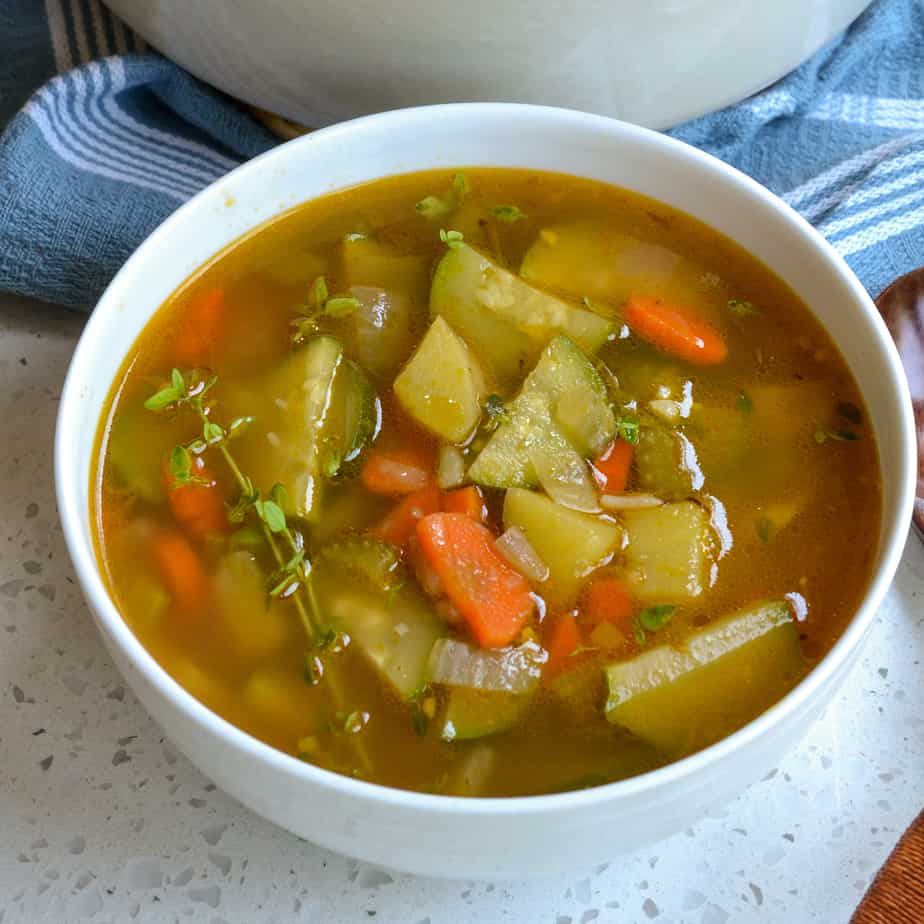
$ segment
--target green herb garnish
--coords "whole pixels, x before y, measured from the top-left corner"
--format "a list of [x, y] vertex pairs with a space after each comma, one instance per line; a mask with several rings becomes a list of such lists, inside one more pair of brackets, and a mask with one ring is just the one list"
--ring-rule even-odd
[[755, 522], [755, 526], [756, 532], [761, 541], [766, 544], [770, 542], [775, 531], [775, 526], [772, 520], [765, 516], [761, 516]]
[[515, 205], [496, 205], [491, 210], [492, 215], [499, 220], [508, 223], [513, 223], [525, 217], [524, 213]]
[[470, 187], [466, 175], [460, 172], [454, 175], [449, 188], [443, 196], [430, 195], [417, 202], [414, 210], [423, 217], [432, 220], [446, 217], [460, 206], [470, 192]]
[[850, 442], [859, 440], [860, 436], [856, 432], [846, 428], [837, 428], [817, 427], [814, 433], [814, 439], [817, 444], [822, 445], [829, 440], [844, 442]]
[[327, 299], [324, 305], [324, 313], [329, 316], [337, 318], [347, 316], [362, 306], [357, 298], [350, 296], [335, 296]]
[[430, 195], [417, 202], [415, 206], [417, 213], [426, 218], [431, 219], [441, 218], [447, 216], [453, 209], [453, 205], [438, 197]]
[[751, 397], [743, 390], [739, 392], [739, 393], [736, 399], [735, 406], [736, 410], [743, 414], [748, 415], [753, 411], [753, 403]]
[[647, 633], [653, 633], [659, 631], [669, 624], [676, 609], [675, 605], [665, 604], [659, 604], [645, 608], [633, 619], [632, 626], [633, 634], [637, 642], [641, 645], [647, 642]]
[[368, 723], [370, 716], [368, 712], [358, 710], [354, 710], [348, 715], [344, 721], [343, 729], [346, 734], [358, 734]]
[[754, 316], [760, 314], [760, 310], [749, 301], [736, 299], [732, 299], [727, 302], [728, 310], [737, 316], [744, 317]]
[[639, 429], [640, 425], [638, 416], [630, 414], [616, 414], [616, 436], [631, 444], [636, 445], [639, 441]]
[[862, 414], [857, 405], [852, 402], [838, 402], [837, 407], [838, 413], [849, 422], [858, 426], [862, 425]]
[[463, 233], [456, 230], [452, 230], [440, 229], [439, 236], [441, 241], [447, 245], [451, 249], [455, 249], [462, 245], [464, 241]]

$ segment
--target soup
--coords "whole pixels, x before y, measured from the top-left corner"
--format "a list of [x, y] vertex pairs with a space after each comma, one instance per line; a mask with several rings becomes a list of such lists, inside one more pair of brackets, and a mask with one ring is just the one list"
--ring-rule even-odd
[[770, 271], [730, 241], [684, 214], [627, 191], [568, 176], [501, 169], [425, 172], [378, 181], [299, 206], [230, 246], [171, 296], [137, 340], [118, 377], [100, 430], [93, 488], [98, 555], [115, 603], [149, 653], [189, 692], [227, 720], [271, 745], [327, 769], [390, 786], [453, 795], [512, 796], [569, 790], [630, 777], [697, 751], [749, 722], [790, 690], [830, 648], [866, 591], [877, 541], [881, 502], [876, 446], [861, 397], [843, 359], [803, 303]]

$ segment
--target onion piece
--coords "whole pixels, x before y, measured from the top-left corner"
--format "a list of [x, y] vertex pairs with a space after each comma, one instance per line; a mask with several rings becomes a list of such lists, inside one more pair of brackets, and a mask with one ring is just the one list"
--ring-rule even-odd
[[530, 543], [523, 530], [516, 526], [511, 526], [496, 540], [495, 545], [498, 551], [509, 563], [528, 579], [536, 583], [542, 583], [548, 579], [550, 572], [549, 568]]
[[428, 661], [428, 676], [431, 682], [478, 690], [524, 694], [532, 692], [538, 684], [541, 676], [542, 666], [547, 658], [546, 652], [534, 642], [527, 642], [520, 646], [501, 649], [480, 649], [456, 639], [442, 638], [435, 641]]
[[464, 482], [465, 474], [465, 461], [461, 450], [456, 446], [445, 444], [440, 447], [437, 472], [437, 481], [441, 490], [448, 490], [459, 486]]
[[629, 494], [605, 494], [601, 496], [600, 501], [601, 506], [608, 510], [631, 510], [657, 507], [663, 505], [663, 500], [651, 494], [631, 493]]

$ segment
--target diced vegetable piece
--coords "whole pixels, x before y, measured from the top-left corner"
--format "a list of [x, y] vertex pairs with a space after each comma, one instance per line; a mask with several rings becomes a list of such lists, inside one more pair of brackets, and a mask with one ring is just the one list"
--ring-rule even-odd
[[425, 427], [449, 442], [463, 442], [472, 432], [477, 425], [481, 415], [481, 403], [485, 393], [484, 376], [476, 360], [466, 344], [452, 329], [443, 317], [437, 316], [410, 360], [394, 381], [394, 391], [405, 410]]
[[674, 756], [691, 752], [723, 737], [740, 725], [742, 715], [754, 718], [781, 697], [805, 671], [796, 626], [785, 601], [773, 601], [752, 605], [691, 634], [682, 650], [663, 645], [643, 652], [633, 659], [610, 664], [606, 669], [609, 692], [606, 707], [606, 718]]
[[378, 494], [397, 495], [413, 493], [423, 489], [433, 482], [433, 454], [427, 446], [417, 443], [388, 448], [376, 446], [366, 459], [360, 474], [361, 482], [368, 490]]
[[606, 494], [620, 494], [625, 491], [628, 480], [634, 453], [633, 445], [621, 439], [617, 439], [610, 444], [603, 454], [594, 460], [593, 466], [602, 478], [602, 491]]
[[450, 601], [465, 619], [471, 632], [482, 647], [501, 647], [507, 644], [518, 634], [535, 607], [528, 583], [496, 550], [491, 532], [465, 515], [452, 513], [437, 513], [422, 519], [417, 526], [417, 536], [423, 552], [440, 579]]
[[688, 362], [700, 365], [712, 365], [720, 363], [726, 359], [728, 351], [724, 338], [719, 331], [706, 322], [696, 317], [691, 309], [666, 303], [652, 296], [633, 295], [626, 304], [624, 311], [625, 321], [635, 334], [662, 350]]
[[583, 592], [580, 609], [585, 622], [592, 627], [607, 621], [617, 626], [629, 626], [633, 612], [633, 603], [631, 594], [625, 582], [615, 577], [602, 577], [592, 582]]
[[589, 640], [592, 646], [608, 652], [620, 651], [626, 648], [628, 643], [628, 637], [625, 631], [619, 628], [613, 622], [601, 622], [591, 631]]
[[557, 396], [552, 408], [553, 417], [567, 439], [583, 456], [592, 457], [604, 452], [610, 444], [614, 430], [614, 418], [602, 379], [595, 372], [594, 376], [588, 376], [579, 384], [563, 389]]
[[354, 480], [333, 486], [325, 495], [324, 517], [312, 528], [311, 538], [314, 545], [322, 545], [345, 533], [364, 531], [381, 520], [391, 506], [391, 498], [381, 495], [372, 495], [363, 490], [358, 490]]
[[619, 304], [635, 289], [657, 290], [659, 286], [670, 280], [680, 265], [681, 257], [664, 247], [646, 242], [599, 221], [579, 220], [553, 226], [543, 231], [525, 254], [521, 266], [521, 276], [534, 284], [578, 298], [588, 297]]
[[175, 365], [185, 369], [199, 366], [203, 367], [208, 366], [212, 351], [222, 337], [226, 307], [226, 299], [224, 291], [220, 289], [210, 289], [197, 294], [180, 315], [180, 328], [172, 341], [172, 358]]
[[[552, 484], [573, 484], [576, 491], [593, 487], [587, 467], [578, 465], [581, 455], [592, 455], [591, 446], [606, 445], [613, 439], [615, 424], [607, 399], [605, 387], [593, 365], [576, 345], [565, 337], [556, 337], [543, 352], [534, 370], [527, 376], [520, 393], [507, 411], [508, 419], [500, 425], [468, 471], [471, 479], [486, 486], [499, 487], [535, 487], [540, 481], [534, 465], [538, 458]], [[573, 444], [564, 436], [556, 412], [562, 399], [569, 414], [577, 403], [586, 409], [587, 419], [595, 421], [593, 432], [584, 429], [583, 444]], [[557, 469], [568, 474], [562, 480], [548, 473]], [[580, 429], [572, 419], [567, 428], [573, 433]], [[564, 454], [570, 461], [566, 467], [560, 460]]]
[[574, 510], [586, 512], [597, 512], [599, 508], [597, 489], [587, 464], [583, 458], [553, 425], [546, 430], [541, 446], [533, 443], [527, 447], [528, 458], [533, 467], [539, 484], [556, 503]]
[[694, 501], [683, 501], [652, 508], [622, 511], [622, 519], [626, 529], [627, 539], [624, 554], [626, 570], [625, 578], [635, 596], [643, 600], [682, 601], [698, 597], [707, 587], [710, 562], [709, 546], [710, 538], [708, 514]]
[[444, 625], [414, 582], [395, 583], [397, 576], [387, 562], [395, 560], [393, 551], [389, 546], [366, 539], [366, 551], [358, 554], [355, 546], [349, 555], [327, 553], [316, 557], [313, 569], [313, 585], [321, 610], [335, 625], [343, 628], [367, 658], [402, 698], [410, 698], [426, 679], [427, 660], [434, 643], [444, 632]]
[[261, 720], [282, 731], [289, 731], [294, 728], [306, 733], [317, 730], [322, 722], [322, 709], [319, 700], [312, 695], [312, 691], [299, 674], [287, 668], [278, 666], [268, 666], [259, 668], [249, 675], [243, 689], [243, 701]]
[[465, 244], [449, 248], [436, 269], [431, 289], [430, 305], [431, 315], [442, 315], [488, 365], [501, 384], [508, 385], [522, 376], [522, 370], [532, 364], [539, 352], [556, 333], [566, 333], [586, 351], [595, 352], [612, 332], [612, 324], [593, 313], [569, 304], [536, 289]]
[[484, 795], [489, 780], [496, 767], [497, 757], [495, 750], [490, 745], [482, 743], [473, 747], [453, 770], [444, 790], [444, 794], [468, 797], [475, 797]]
[[355, 535], [346, 537], [321, 548], [314, 556], [313, 566], [334, 569], [349, 577], [351, 582], [358, 581], [371, 590], [385, 594], [392, 592], [404, 582], [405, 574], [395, 551], [390, 545], [369, 537]]
[[622, 528], [612, 521], [568, 509], [535, 492], [516, 488], [508, 490], [505, 499], [503, 517], [505, 528], [516, 526], [524, 532], [531, 545], [550, 570], [550, 577], [544, 594], [556, 603], [576, 596], [584, 579], [594, 569], [608, 560], [618, 548], [622, 537]]
[[438, 487], [433, 484], [420, 490], [408, 495], [398, 502], [373, 531], [376, 536], [385, 542], [403, 549], [415, 534], [418, 521], [424, 517], [441, 510], [442, 496]]
[[514, 694], [528, 694], [535, 690], [541, 677], [543, 664], [547, 661], [545, 652], [534, 642], [526, 642], [519, 646], [496, 649], [481, 649], [456, 639], [443, 638], [434, 644], [428, 663], [428, 676], [431, 682], [456, 687], [463, 687], [491, 692], [506, 692]]
[[480, 488], [473, 485], [472, 485], [445, 493], [442, 500], [442, 507], [446, 512], [461, 513], [480, 523], [486, 522], [488, 515], [488, 511], [484, 496]]
[[174, 484], [169, 468], [165, 468], [164, 478], [169, 506], [175, 520], [188, 534], [197, 539], [226, 532], [229, 525], [221, 490], [201, 456], [192, 456], [191, 472], [196, 480], [185, 484]]
[[429, 279], [429, 268], [427, 259], [418, 254], [401, 254], [391, 245], [372, 236], [360, 236], [350, 235], [340, 243], [339, 258], [340, 275], [347, 287], [368, 286], [414, 298], [425, 298]]
[[534, 583], [541, 583], [547, 580], [550, 574], [549, 568], [529, 542], [524, 532], [518, 526], [510, 526], [496, 541], [496, 548], [517, 570]]
[[463, 453], [458, 447], [451, 445], [442, 445], [439, 450], [437, 472], [437, 481], [441, 489], [446, 490], [456, 488], [464, 482], [466, 467]]
[[642, 427], [640, 433], [635, 455], [638, 484], [641, 489], [663, 498], [679, 498], [687, 496], [693, 488], [693, 481], [691, 473], [686, 467], [683, 456], [683, 444], [678, 434], [658, 428]]
[[363, 368], [383, 384], [389, 381], [412, 352], [416, 336], [415, 331], [424, 318], [426, 313], [414, 308], [408, 295], [400, 290], [355, 285], [348, 289], [348, 294], [359, 302], [359, 307], [348, 315], [344, 325], [348, 347]]
[[234, 652], [242, 659], [257, 660], [273, 655], [291, 641], [297, 623], [290, 608], [285, 603], [270, 600], [267, 593], [266, 575], [252, 553], [245, 551], [236, 551], [224, 556], [218, 564], [213, 581], [214, 594], [221, 621], [219, 632]]
[[182, 610], [185, 617], [192, 618], [199, 616], [206, 601], [208, 589], [208, 579], [198, 554], [186, 538], [179, 531], [161, 531], [151, 538], [151, 552], [155, 563], [168, 590]]
[[546, 664], [546, 677], [553, 677], [559, 673], [565, 668], [568, 658], [577, 650], [581, 643], [581, 633], [573, 613], [561, 613], [556, 620], [547, 641], [546, 647], [548, 654], [548, 660]]
[[431, 682], [447, 687], [448, 699], [442, 718], [440, 734], [446, 740], [465, 739], [484, 736], [506, 729], [520, 717], [540, 679], [545, 652], [532, 642], [517, 647], [486, 651], [457, 640], [441, 639], [435, 643], [429, 660], [428, 675]]
[[375, 394], [358, 368], [344, 359], [341, 343], [331, 337], [318, 335], [290, 354], [259, 388], [252, 389], [237, 399], [260, 423], [236, 443], [235, 452], [241, 466], [252, 478], [255, 484], [265, 489], [279, 481], [287, 491], [287, 513], [316, 522], [324, 480], [338, 471], [345, 458], [354, 458], [373, 431], [377, 415]]

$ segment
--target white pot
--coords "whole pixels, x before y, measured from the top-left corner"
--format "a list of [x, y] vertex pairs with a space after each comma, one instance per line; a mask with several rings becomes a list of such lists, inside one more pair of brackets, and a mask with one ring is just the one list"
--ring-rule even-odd
[[573, 0], [567, 4], [551, 0], [347, 0], [335, 3], [318, 0], [106, 0], [109, 6], [147, 40], [196, 75], [243, 100], [311, 126], [400, 107], [458, 101], [513, 101], [570, 107], [604, 114], [656, 128], [668, 127], [739, 100], [788, 73], [849, 24], [871, 0]]
[[[859, 282], [827, 243], [795, 213], [761, 186], [719, 161], [661, 135], [600, 117], [550, 108], [473, 103], [399, 111], [335, 126], [282, 146], [232, 172], [179, 209], [131, 257], [103, 295], [77, 347], [62, 395], [56, 442], [58, 504], [68, 546], [89, 605], [109, 649], [137, 695], [183, 752], [220, 786], [259, 813], [302, 836], [337, 851], [385, 866], [426, 874], [475, 878], [511, 877], [600, 862], [685, 827], [710, 806], [727, 799], [770, 767], [824, 709], [855, 659], [896, 568], [910, 519], [916, 464], [911, 405], [898, 357], [882, 321]], [[109, 389], [123, 358], [153, 313], [184, 279], [211, 256], [252, 228], [296, 204], [334, 190], [391, 174], [455, 165], [507, 166], [562, 171], [628, 187], [682, 209], [732, 237], [779, 274], [810, 305], [844, 354], [865, 396], [879, 446], [884, 485], [883, 512], [874, 575], [864, 601], [839, 641], [812, 673], [782, 701], [745, 728], [699, 754], [633, 779], [579, 792], [527, 798], [467, 799], [397, 791], [335, 775], [278, 752], [228, 724], [192, 698], [159, 667], [120, 618], [99, 574], [93, 546], [88, 494], [95, 432]]]

